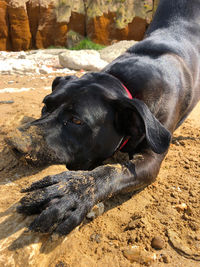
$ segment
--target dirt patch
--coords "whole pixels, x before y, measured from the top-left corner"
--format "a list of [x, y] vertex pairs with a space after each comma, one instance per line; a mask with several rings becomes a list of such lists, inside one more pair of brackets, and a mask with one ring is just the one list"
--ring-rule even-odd
[[41, 104], [43, 97], [50, 92], [49, 88], [54, 76], [43, 75], [30, 77], [14, 76], [1, 76], [0, 89], [11, 87], [35, 88], [29, 91], [20, 93], [0, 93], [1, 101], [13, 101], [12, 103], [0, 102], [0, 159], [0, 252], [0, 266], [47, 266], [57, 267], [98, 266], [121, 267], [150, 265], [151, 266], [190, 266], [195, 267], [200, 265], [200, 216], [200, 103], [195, 109], [183, 125], [176, 131], [168, 154], [163, 164], [156, 182], [135, 195], [130, 194], [117, 196], [105, 202], [105, 213], [92, 221], [86, 220], [82, 226], [75, 230], [68, 236], [63, 238], [27, 232], [25, 227], [32, 221], [33, 217], [25, 217], [15, 212], [16, 204], [22, 196], [20, 189], [47, 175], [61, 172], [65, 170], [64, 166], [57, 165], [43, 168], [32, 167], [22, 162], [17, 161], [5, 144], [4, 139], [8, 132], [15, 127], [24, 116], [40, 117]]

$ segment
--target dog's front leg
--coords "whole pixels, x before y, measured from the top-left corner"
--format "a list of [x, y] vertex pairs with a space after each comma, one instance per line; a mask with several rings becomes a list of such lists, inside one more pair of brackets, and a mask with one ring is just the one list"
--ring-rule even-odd
[[[117, 164], [101, 166], [94, 170], [104, 174], [104, 177], [106, 177], [106, 172], [109, 173], [109, 178], [105, 180], [102, 190], [99, 191], [98, 199], [102, 200], [108, 197], [124, 191], [135, 191], [139, 190], [152, 183], [156, 178], [160, 169], [161, 164], [167, 152], [162, 154], [155, 154], [152, 150], [148, 149], [140, 153], [135, 155], [133, 159], [129, 161], [122, 164]], [[105, 197], [104, 192], [107, 191], [107, 195]]]
[[100, 201], [104, 200], [124, 190], [137, 190], [151, 183], [157, 176], [163, 156], [155, 154], [151, 151], [147, 151], [141, 155], [137, 156], [131, 161], [124, 164], [117, 164], [100, 166], [91, 171], [68, 171], [56, 175], [48, 176], [39, 181], [34, 183], [28, 188], [22, 191], [27, 193], [20, 201], [21, 204], [18, 208], [18, 212], [30, 215], [31, 214], [39, 214], [30, 226], [30, 229], [41, 232], [52, 232], [54, 231], [60, 234], [67, 234], [80, 224], [84, 218], [94, 205]]

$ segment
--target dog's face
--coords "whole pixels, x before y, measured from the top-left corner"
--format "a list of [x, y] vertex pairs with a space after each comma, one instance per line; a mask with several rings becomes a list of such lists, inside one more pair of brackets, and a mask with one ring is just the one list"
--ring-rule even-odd
[[75, 170], [82, 169], [90, 169], [94, 167], [100, 162], [113, 154], [122, 139], [122, 134], [116, 131], [114, 122], [115, 118], [114, 108], [109, 103], [105, 96], [105, 91], [101, 83], [95, 82], [93, 75], [85, 75], [85, 77], [79, 79], [74, 76], [64, 77], [57, 77], [52, 84], [52, 93], [44, 98], [44, 106], [42, 110], [42, 115], [40, 119], [36, 121], [36, 124], [42, 126], [46, 142], [56, 153], [59, 162], [66, 164], [67, 168]]
[[151, 132], [152, 125], [146, 125], [145, 120], [149, 121], [149, 114], [145, 113], [144, 106], [136, 101], [132, 101], [126, 97], [120, 82], [113, 77], [112, 79], [106, 74], [93, 73], [84, 75], [81, 79], [74, 76], [62, 77], [57, 77], [52, 84], [52, 93], [44, 98], [44, 105], [41, 118], [32, 124], [40, 126], [43, 130], [46, 143], [55, 153], [59, 163], [64, 163], [71, 170], [81, 170], [92, 169], [105, 159], [112, 155], [120, 145], [122, 140], [126, 136], [132, 136], [136, 144], [146, 135], [152, 148], [163, 150], [161, 147], [164, 143], [156, 145], [154, 140], [152, 141], [152, 135], [156, 134]]

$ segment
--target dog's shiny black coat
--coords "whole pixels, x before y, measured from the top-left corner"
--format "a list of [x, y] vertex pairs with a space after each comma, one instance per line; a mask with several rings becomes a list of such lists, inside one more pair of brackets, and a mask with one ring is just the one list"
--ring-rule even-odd
[[[57, 232], [61, 234], [66, 234], [81, 223], [88, 211], [97, 203], [125, 189], [137, 190], [149, 184], [155, 180], [168, 149], [172, 133], [184, 120], [200, 99], [199, 70], [200, 62], [199, 58], [200, 14], [200, 0], [161, 0], [154, 19], [147, 32], [145, 39], [129, 49], [126, 53], [115, 60], [99, 73], [89, 73], [80, 78], [74, 76], [58, 77], [53, 81], [51, 94], [45, 97], [41, 118], [33, 123], [42, 129], [48, 146], [53, 150], [59, 163], [64, 163], [70, 170], [57, 175], [49, 176], [33, 184], [28, 189], [22, 190], [28, 194], [21, 201], [18, 211], [27, 214], [40, 213], [29, 228], [36, 231], [45, 232]], [[127, 137], [131, 137], [122, 151], [129, 153], [130, 161], [124, 164], [106, 165], [97, 167], [105, 159], [112, 155]], [[133, 96], [132, 100], [128, 98], [127, 94], [122, 84], [126, 86]]]

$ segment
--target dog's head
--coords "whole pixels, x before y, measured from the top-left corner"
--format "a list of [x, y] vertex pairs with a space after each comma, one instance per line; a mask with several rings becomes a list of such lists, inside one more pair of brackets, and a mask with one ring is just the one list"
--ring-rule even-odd
[[108, 74], [102, 73], [91, 73], [78, 78], [74, 76], [58, 77], [53, 81], [51, 94], [46, 96], [43, 101], [44, 105], [41, 118], [32, 123], [38, 125], [43, 129], [45, 139], [49, 147], [55, 151], [60, 163], [65, 163], [68, 168], [75, 170], [93, 168], [105, 159], [112, 155], [119, 147], [125, 137], [129, 136], [134, 141], [135, 145], [139, 144], [144, 138], [155, 153], [162, 153], [167, 150], [170, 140], [170, 134], [154, 116], [143, 102], [137, 99], [129, 99], [119, 80]]

